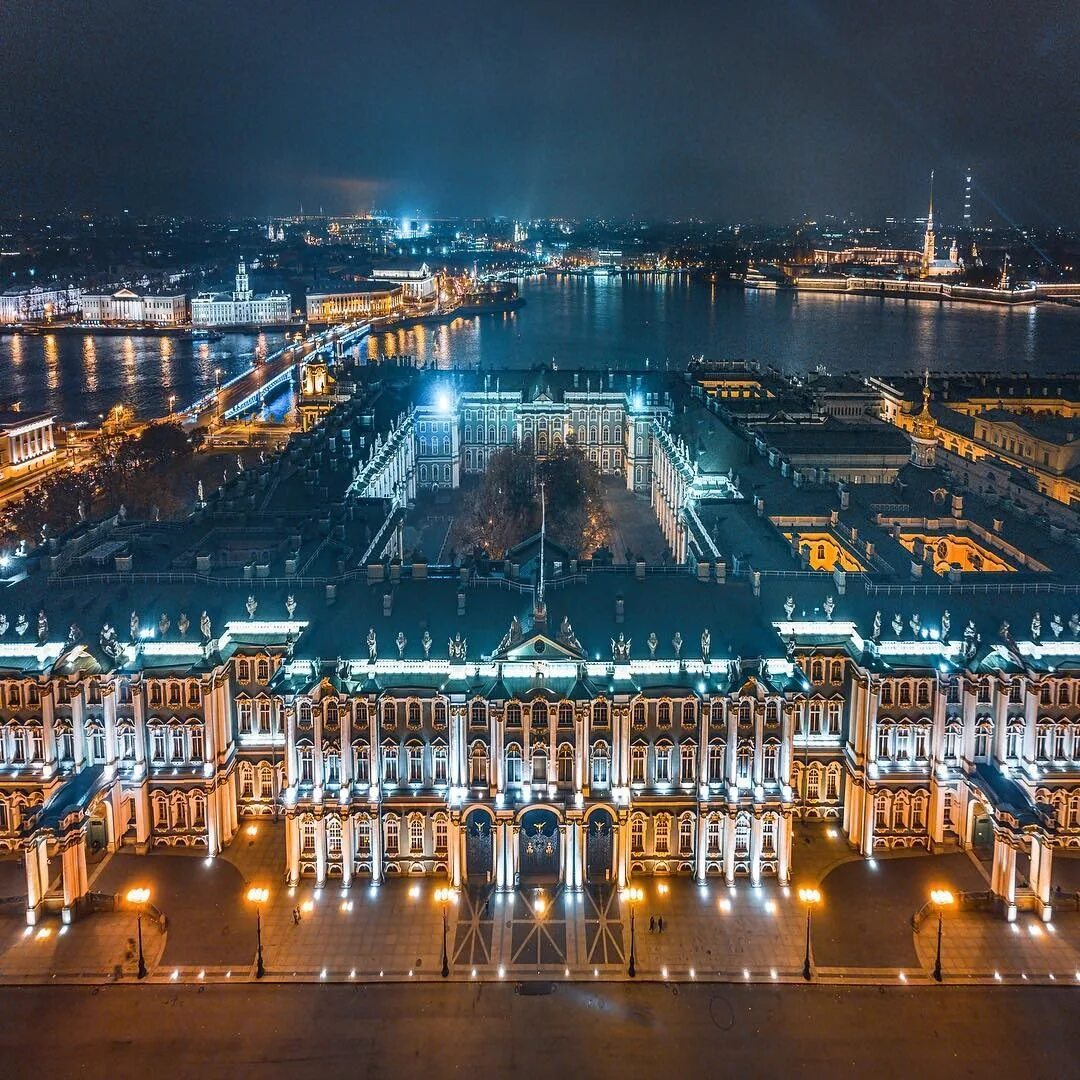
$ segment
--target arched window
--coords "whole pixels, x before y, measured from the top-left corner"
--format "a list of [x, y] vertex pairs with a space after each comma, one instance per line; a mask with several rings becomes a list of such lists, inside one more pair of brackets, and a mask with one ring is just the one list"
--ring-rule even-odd
[[421, 725], [421, 707], [419, 701], [410, 701], [408, 704], [407, 717], [407, 723], [410, 728], [419, 728]]
[[594, 744], [592, 755], [592, 781], [593, 785], [601, 787], [607, 786], [609, 782], [610, 751], [606, 742], [601, 741]]
[[432, 763], [433, 783], [437, 785], [445, 785], [448, 781], [448, 763], [449, 759], [448, 748], [444, 743], [435, 743], [432, 748]]
[[818, 764], [814, 763], [807, 768], [806, 777], [806, 793], [807, 801], [812, 802], [817, 802], [820, 797], [820, 772]]
[[697, 708], [695, 700], [690, 699], [683, 702], [681, 719], [683, 727], [692, 727], [696, 725], [697, 719]]
[[597, 700], [593, 705], [593, 724], [599, 727], [606, 727], [608, 724], [608, 705], [606, 701], [602, 700]]
[[484, 727], [487, 722], [487, 714], [485, 705], [482, 701], [476, 700], [471, 704], [470, 711], [470, 725], [474, 727]]
[[767, 741], [763, 750], [763, 780], [767, 783], [775, 783], [778, 779], [779, 743], [775, 741]]
[[298, 707], [298, 720], [301, 725], [310, 725], [312, 721], [312, 711], [310, 702], [306, 700], [302, 700]]
[[573, 728], [574, 712], [572, 703], [565, 701], [560, 703], [558, 710], [558, 726], [561, 728]]
[[383, 782], [389, 784], [396, 784], [398, 780], [399, 754], [397, 745], [389, 741], [383, 744], [382, 753], [382, 768]]
[[671, 757], [673, 748], [671, 742], [661, 741], [655, 745], [654, 768], [654, 779], [657, 784], [665, 784], [670, 783], [672, 778]]
[[507, 783], [519, 785], [522, 781], [522, 754], [520, 746], [516, 743], [509, 743], [506, 748], [505, 754], [506, 776]]
[[696, 743], [689, 741], [682, 744], [680, 750], [680, 782], [684, 784], [693, 783], [696, 773]]
[[444, 729], [447, 725], [447, 706], [446, 701], [440, 698], [435, 701], [433, 709], [433, 723], [436, 728]]
[[686, 814], [679, 818], [679, 854], [683, 856], [687, 856], [693, 853], [694, 821], [692, 815]]
[[257, 682], [264, 684], [270, 681], [270, 664], [268, 659], [264, 658], [260, 658], [257, 662]]
[[721, 728], [724, 724], [724, 706], [722, 700], [714, 700], [710, 706], [710, 721], [713, 726]]
[[723, 827], [722, 818], [717, 814], [710, 814], [707, 823], [707, 848], [709, 857], [719, 857], [722, 850], [722, 837]]
[[419, 786], [423, 781], [423, 745], [417, 742], [410, 742], [406, 748], [407, 772], [407, 783]]
[[531, 763], [532, 767], [531, 777], [533, 783], [540, 784], [547, 784], [547, 774], [548, 756], [546, 748], [542, 745], [537, 744], [533, 746]]
[[424, 846], [424, 818], [418, 814], [414, 814], [409, 817], [409, 854], [423, 855]]
[[708, 771], [708, 779], [710, 783], [717, 784], [724, 782], [725, 772], [725, 744], [719, 740], [713, 740], [710, 744], [709, 748]]
[[658, 814], [654, 820], [654, 847], [656, 856], [665, 856], [669, 854], [670, 846], [670, 817], [665, 814]]
[[546, 704], [541, 701], [537, 701], [532, 704], [531, 711], [531, 727], [534, 729], [546, 729], [548, 722], [548, 713]]
[[631, 768], [631, 783], [644, 784], [646, 777], [647, 746], [643, 743], [636, 743], [631, 746], [630, 764]]
[[400, 833], [400, 824], [399, 819], [395, 816], [387, 816], [384, 820], [384, 834], [385, 846], [387, 853], [397, 854], [399, 849]]
[[737, 753], [737, 783], [741, 788], [750, 786], [752, 778], [753, 748], [750, 743], [744, 742], [739, 747]]
[[740, 702], [739, 711], [739, 723], [746, 725], [752, 723], [753, 715], [753, 708], [752, 703], [748, 700], [744, 700]]
[[633, 727], [639, 730], [643, 730], [646, 725], [646, 709], [645, 704], [641, 701], [637, 701], [633, 707], [632, 719]]
[[762, 855], [767, 858], [776, 856], [776, 838], [777, 826], [775, 814], [769, 814], [763, 815], [762, 824]]
[[662, 701], [658, 703], [657, 712], [657, 727], [663, 729], [671, 727], [671, 703], [668, 701]]
[[342, 825], [341, 818], [335, 815], [329, 815], [326, 820], [327, 856], [332, 859], [340, 858], [342, 847]]
[[240, 794], [241, 799], [250, 799], [254, 797], [254, 770], [251, 764], [245, 761], [241, 761], [238, 766], [238, 771]]
[[506, 722], [508, 727], [520, 727], [522, 723], [522, 712], [521, 705], [516, 702], [512, 702], [507, 705], [506, 712]]
[[560, 784], [573, 784], [573, 747], [568, 743], [560, 743], [558, 749], [558, 754], [556, 759], [557, 779]]
[[751, 827], [750, 815], [743, 812], [737, 815], [735, 829], [735, 858], [746, 858], [749, 854]]
[[631, 817], [630, 828], [631, 850], [634, 853], [643, 853], [645, 844], [645, 820], [643, 815], [636, 814]]
[[479, 785], [488, 783], [488, 756], [486, 746], [480, 742], [475, 742], [472, 746], [470, 756], [470, 784]]
[[324, 709], [324, 714], [325, 722], [329, 725], [336, 725], [338, 722], [338, 706], [336, 701], [331, 699], [326, 702]]

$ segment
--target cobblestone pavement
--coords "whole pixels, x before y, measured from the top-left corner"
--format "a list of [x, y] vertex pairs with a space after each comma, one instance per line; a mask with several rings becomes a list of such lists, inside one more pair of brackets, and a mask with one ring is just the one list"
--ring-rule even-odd
[[[797, 895], [801, 885], [820, 885], [824, 899], [813, 920], [814, 977], [830, 981], [929, 981], [934, 962], [937, 921], [928, 918], [916, 935], [910, 921], [934, 885], [964, 890], [985, 888], [985, 882], [968, 854], [907, 854], [862, 861], [833, 827], [824, 824], [796, 828], [793, 884], [785, 889], [768, 880], [756, 889], [741, 879], [733, 889], [714, 879], [701, 887], [684, 877], [636, 879], [645, 896], [635, 907], [635, 960], [638, 980], [800, 980], [805, 948], [805, 909]], [[255, 912], [243, 897], [250, 883], [266, 887], [271, 895], [261, 911], [263, 956], [268, 979], [421, 980], [442, 977], [443, 912], [435, 891], [444, 883], [431, 878], [394, 878], [376, 888], [359, 881], [347, 890], [334, 883], [319, 891], [308, 880], [293, 889], [282, 882], [284, 835], [279, 822], [245, 824], [221, 859], [172, 852], [114, 856], [106, 861], [92, 886], [97, 891], [121, 892], [145, 884], [168, 919], [167, 934], [148, 929], [143, 938], [153, 979], [248, 978], [254, 976], [256, 945]], [[524, 886], [508, 894], [477, 887], [464, 888], [446, 910], [450, 978], [488, 980], [524, 978], [626, 979], [630, 947], [630, 913], [627, 901], [614, 889], [597, 887], [580, 892]], [[946, 981], [988, 980], [1080, 983], [1080, 913], [1059, 911], [1049, 926], [1023, 912], [1014, 925], [989, 912], [947, 913], [944, 926], [943, 961]], [[52, 978], [98, 980], [134, 976], [134, 922], [129, 914], [86, 915], [65, 929], [52, 917], [27, 934], [20, 912], [0, 917], [0, 981], [31, 982]]]

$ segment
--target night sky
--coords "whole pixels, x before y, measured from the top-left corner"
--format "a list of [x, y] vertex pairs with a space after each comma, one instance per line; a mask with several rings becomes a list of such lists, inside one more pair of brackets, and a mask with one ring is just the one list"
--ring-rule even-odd
[[953, 222], [960, 214], [964, 166], [975, 170], [977, 214], [1003, 221], [1076, 224], [1080, 218], [1080, 6], [1077, 0], [850, 3], [803, 0], [738, 3], [617, 0], [474, 2], [470, 0], [303, 0], [85, 0], [5, 0], [0, 21], [0, 213], [77, 210], [272, 215], [315, 209], [456, 215], [694, 217], [782, 222], [802, 213], [923, 214], [929, 171], [936, 168], [939, 216]]

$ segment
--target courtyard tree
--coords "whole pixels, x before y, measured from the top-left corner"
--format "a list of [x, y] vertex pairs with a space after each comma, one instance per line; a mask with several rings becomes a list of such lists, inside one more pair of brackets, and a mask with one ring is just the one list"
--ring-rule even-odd
[[571, 551], [587, 556], [611, 538], [611, 523], [603, 502], [602, 482], [598, 471], [579, 449], [563, 446], [539, 460], [528, 448], [512, 447], [503, 449], [493, 455], [478, 487], [468, 495], [468, 507], [458, 518], [454, 532], [454, 544], [460, 550], [470, 551], [480, 548], [495, 558], [539, 530], [541, 519], [539, 485], [543, 483], [546, 491], [547, 533], [552, 539]]

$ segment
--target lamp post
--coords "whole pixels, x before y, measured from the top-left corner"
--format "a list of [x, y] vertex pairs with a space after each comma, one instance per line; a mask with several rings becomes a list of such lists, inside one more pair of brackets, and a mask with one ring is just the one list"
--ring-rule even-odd
[[126, 895], [127, 901], [136, 907], [137, 917], [137, 943], [138, 955], [137, 978], [141, 980], [147, 976], [147, 969], [144, 956], [141, 924], [143, 908], [150, 898], [150, 889], [145, 887], [131, 888]]
[[256, 972], [256, 978], [262, 978], [265, 973], [261, 936], [261, 905], [267, 901], [270, 892], [267, 888], [254, 886], [248, 889], [246, 896], [247, 900], [255, 905], [256, 919], [257, 953]]
[[811, 978], [811, 935], [812, 913], [813, 907], [821, 901], [821, 891], [816, 888], [799, 888], [799, 898], [806, 906], [806, 929], [805, 952], [803, 970], [803, 979], [809, 981]]
[[632, 978], [636, 977], [636, 951], [635, 918], [636, 904], [643, 900], [644, 894], [642, 888], [630, 886], [625, 890], [624, 894], [630, 906], [630, 948], [628, 968], [628, 975]]
[[442, 887], [435, 890], [435, 900], [442, 905], [442, 958], [441, 975], [445, 978], [449, 976], [450, 970], [447, 944], [448, 922], [448, 906], [454, 894], [450, 888]]
[[938, 908], [938, 917], [936, 955], [933, 977], [939, 984], [942, 980], [942, 948], [943, 926], [943, 910], [954, 903], [954, 897], [952, 892], [946, 889], [933, 889], [931, 893], [931, 902]]

